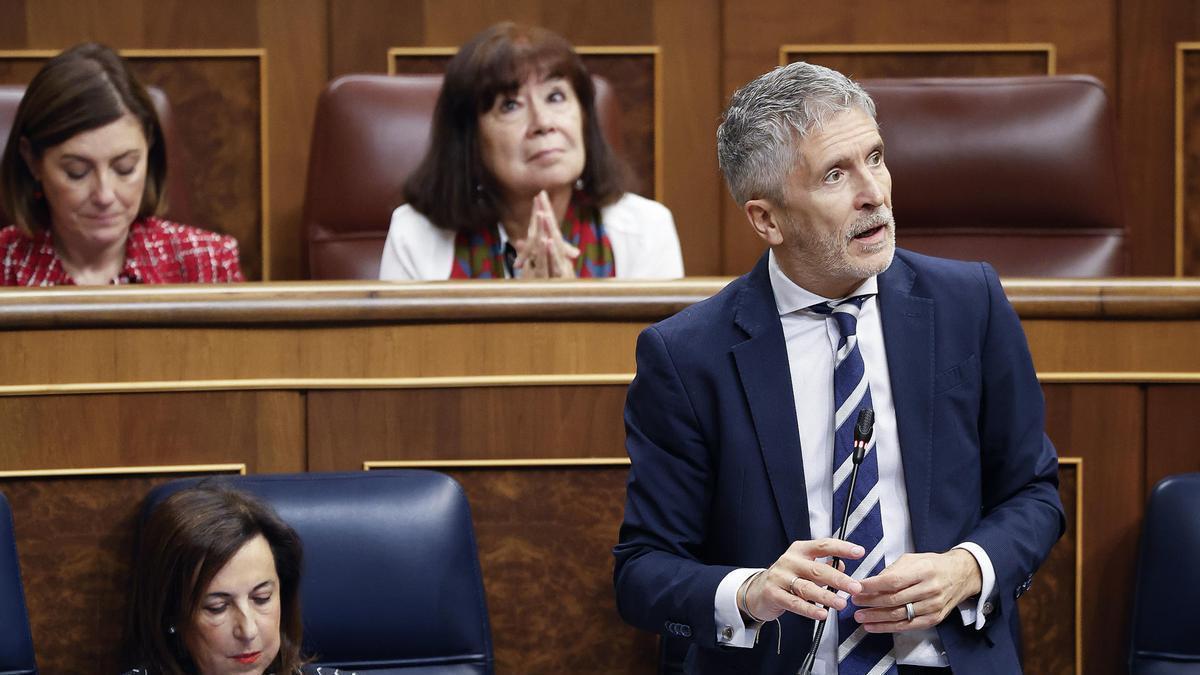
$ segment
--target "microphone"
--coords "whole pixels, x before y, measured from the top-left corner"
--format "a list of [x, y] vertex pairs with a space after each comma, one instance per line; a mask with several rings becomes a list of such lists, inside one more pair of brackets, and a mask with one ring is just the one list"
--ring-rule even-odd
[[[864, 408], [859, 411], [854, 428], [852, 462], [853, 466], [840, 528], [836, 538], [844, 540], [859, 468], [866, 455], [867, 448], [873, 435], [874, 414], [872, 409]], [[812, 643], [797, 675], [810, 675], [815, 661], [815, 656], [829, 617], [828, 611], [826, 618], [815, 623]], [[831, 559], [831, 566], [836, 570], [841, 560], [836, 556]]]

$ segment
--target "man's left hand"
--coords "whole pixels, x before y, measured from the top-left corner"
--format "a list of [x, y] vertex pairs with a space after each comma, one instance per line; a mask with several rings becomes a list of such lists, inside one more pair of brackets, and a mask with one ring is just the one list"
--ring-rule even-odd
[[[862, 591], [851, 599], [860, 607], [853, 616], [867, 631], [873, 633], [893, 633], [930, 628], [937, 625], [964, 600], [979, 594], [982, 584], [982, 575], [974, 556], [964, 549], [954, 549], [945, 553], [905, 554], [878, 575], [861, 581]], [[908, 621], [906, 603], [912, 603], [914, 618]]]

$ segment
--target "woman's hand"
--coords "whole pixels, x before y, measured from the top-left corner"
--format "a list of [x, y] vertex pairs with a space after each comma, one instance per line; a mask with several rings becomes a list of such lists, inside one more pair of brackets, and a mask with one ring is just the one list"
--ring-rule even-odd
[[579, 249], [564, 240], [555, 218], [548, 194], [544, 190], [535, 195], [527, 235], [524, 241], [515, 243], [518, 255], [514, 264], [514, 271], [517, 278], [575, 278], [574, 262], [580, 254]]

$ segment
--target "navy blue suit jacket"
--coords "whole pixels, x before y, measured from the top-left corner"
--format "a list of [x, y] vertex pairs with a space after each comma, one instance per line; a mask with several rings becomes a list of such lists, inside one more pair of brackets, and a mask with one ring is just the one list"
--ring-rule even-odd
[[[627, 450], [632, 462], [614, 575], [619, 611], [634, 626], [690, 641], [686, 669], [701, 673], [795, 673], [809, 646], [813, 622], [788, 613], [781, 619], [782, 653], [776, 656], [775, 624], [767, 624], [755, 649], [718, 647], [713, 613], [716, 586], [735, 567], [769, 567], [794, 540], [810, 539], [804, 477], [786, 347], [764, 256], [752, 271], [717, 294], [644, 331], [637, 342], [637, 374], [629, 389], [626, 406]], [[892, 385], [913, 536], [917, 552], [943, 552], [964, 541], [976, 542], [988, 553], [996, 573], [997, 601], [984, 629], [964, 628], [956, 610], [937, 628], [953, 669], [958, 673], [1010, 675], [1020, 672], [1014, 603], [1064, 529], [1065, 520], [1057, 489], [1057, 457], [1044, 432], [1044, 404], [1022, 329], [993, 269], [985, 264], [950, 261], [898, 250], [892, 265], [880, 276], [878, 301]]]

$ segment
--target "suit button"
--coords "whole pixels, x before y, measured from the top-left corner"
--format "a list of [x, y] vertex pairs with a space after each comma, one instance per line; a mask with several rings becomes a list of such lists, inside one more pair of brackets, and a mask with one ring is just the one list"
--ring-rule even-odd
[[690, 626], [686, 625], [681, 625], [680, 630], [680, 635], [685, 638], [691, 638], [692, 632]]

